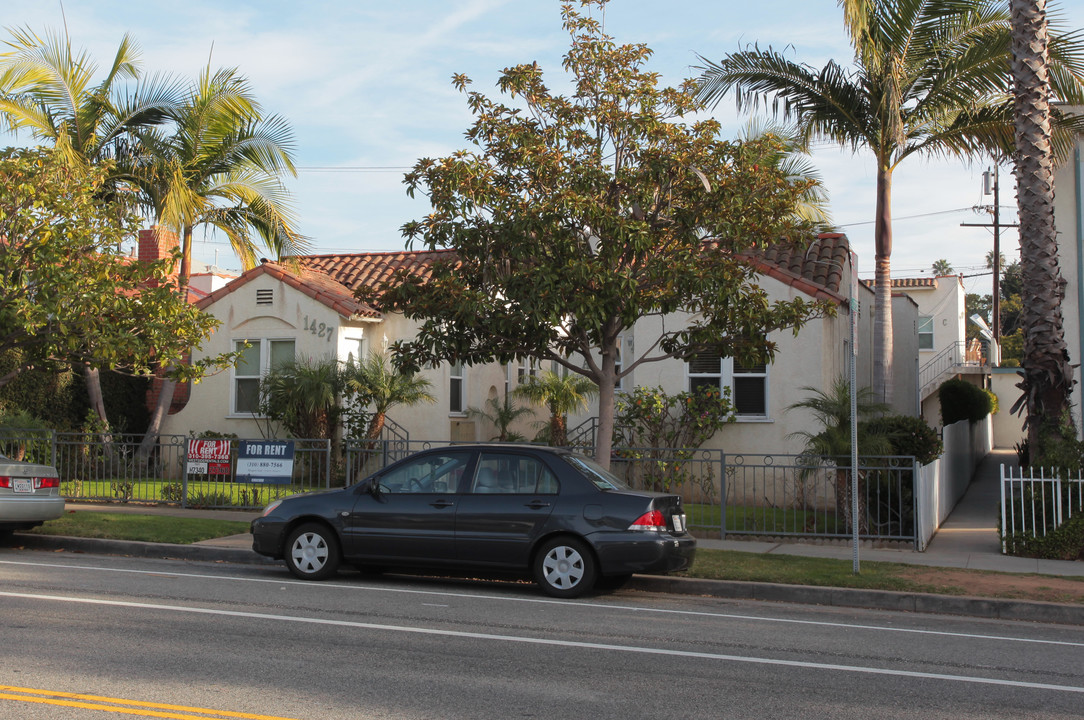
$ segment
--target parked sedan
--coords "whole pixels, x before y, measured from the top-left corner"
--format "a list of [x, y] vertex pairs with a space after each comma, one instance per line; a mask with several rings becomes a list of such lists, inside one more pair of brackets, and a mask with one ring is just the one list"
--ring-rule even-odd
[[56, 469], [50, 466], [19, 461], [0, 455], [0, 535], [8, 535], [14, 531], [29, 529], [62, 515], [65, 503], [59, 492], [59, 477]]
[[519, 574], [534, 578], [545, 592], [556, 597], [576, 597], [596, 587], [617, 588], [635, 573], [665, 573], [687, 569], [695, 554], [695, 541], [688, 532], [680, 496], [632, 490], [592, 461], [570, 451], [537, 446], [499, 444], [491, 445], [458, 445], [420, 452], [386, 468], [352, 486], [340, 490], [294, 496], [272, 503], [251, 525], [255, 552], [282, 560], [298, 578], [316, 580], [332, 576], [343, 562], [365, 569], [427, 569]]

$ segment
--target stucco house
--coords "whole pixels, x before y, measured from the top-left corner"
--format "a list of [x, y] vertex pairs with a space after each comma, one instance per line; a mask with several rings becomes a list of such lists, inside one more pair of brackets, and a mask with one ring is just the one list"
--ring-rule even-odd
[[[164, 420], [164, 434], [213, 431], [259, 438], [261, 425], [253, 415], [259, 378], [282, 359], [333, 356], [343, 360], [386, 348], [397, 339], [414, 335], [416, 324], [397, 314], [383, 314], [354, 299], [354, 289], [375, 286], [401, 268], [424, 278], [439, 252], [332, 253], [300, 257], [298, 271], [267, 261], [200, 299], [197, 305], [222, 321], [222, 327], [196, 355], [225, 353], [250, 344], [239, 367], [204, 379], [192, 388], [188, 404]], [[797, 336], [786, 330], [772, 336], [780, 348], [773, 364], [743, 369], [728, 358], [702, 357], [643, 365], [623, 381], [624, 390], [638, 385], [660, 386], [670, 394], [707, 383], [730, 387], [737, 406], [737, 422], [727, 426], [708, 445], [732, 452], [769, 453], [797, 452], [801, 445], [790, 436], [796, 429], [810, 429], [811, 416], [786, 409], [808, 395], [805, 387], [830, 388], [837, 377], [846, 376], [851, 348], [851, 269], [847, 238], [840, 234], [821, 234], [806, 253], [777, 248], [745, 257], [761, 274], [761, 285], [773, 300], [803, 296], [827, 300], [837, 308], [836, 316], [810, 321]], [[487, 440], [494, 434], [488, 424], [468, 417], [467, 409], [483, 407], [487, 399], [500, 398], [540, 366], [527, 360], [511, 365], [490, 364], [470, 367], [449, 364], [421, 371], [432, 383], [437, 404], [394, 409], [390, 419], [414, 440]], [[918, 305], [901, 297], [897, 311], [897, 351], [911, 355], [896, 363], [904, 370], [896, 382], [899, 397], [914, 398], [916, 391], [914, 330]], [[860, 284], [854, 288], [862, 309], [858, 319], [858, 384], [871, 385], [872, 290]], [[680, 317], [644, 319], [621, 338], [631, 357], [639, 343], [650, 343], [658, 334], [660, 322], [682, 322]], [[594, 410], [569, 418], [569, 428], [590, 420]], [[530, 437], [534, 433], [527, 424], [521, 430]], [[545, 420], [541, 407], [536, 420]]]
[[985, 349], [977, 342], [968, 343], [966, 336], [967, 315], [965, 302], [966, 294], [962, 277], [955, 274], [935, 277], [893, 278], [893, 294], [904, 295], [915, 302], [917, 317], [914, 333], [917, 340], [918, 362], [917, 394], [913, 399], [927, 423], [936, 428], [940, 426], [940, 408], [937, 392], [941, 384], [950, 378], [963, 378], [983, 387], [987, 387], [990, 368]]

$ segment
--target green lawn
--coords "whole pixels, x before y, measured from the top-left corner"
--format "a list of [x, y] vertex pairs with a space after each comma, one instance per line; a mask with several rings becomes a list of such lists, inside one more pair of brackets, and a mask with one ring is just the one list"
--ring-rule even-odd
[[30, 531], [36, 534], [184, 544], [249, 532], [249, 523], [241, 521], [191, 518], [179, 518], [131, 513], [113, 513], [75, 510]]
[[[726, 528], [727, 532], [804, 533], [832, 534], [844, 532], [842, 524], [838, 523], [834, 512], [812, 511], [787, 508], [733, 506], [727, 508]], [[716, 530], [720, 529], [721, 507], [714, 504], [684, 503], [689, 528], [696, 530]]]
[[[92, 480], [62, 481], [59, 494], [70, 499], [105, 499], [111, 501], [120, 501], [181, 503], [183, 491], [182, 482], [172, 482], [150, 479], [121, 480]], [[312, 491], [313, 487], [297, 485], [267, 485], [214, 481], [194, 481], [189, 479], [187, 500], [189, 507], [235, 507], [260, 508], [275, 500], [289, 495]]]

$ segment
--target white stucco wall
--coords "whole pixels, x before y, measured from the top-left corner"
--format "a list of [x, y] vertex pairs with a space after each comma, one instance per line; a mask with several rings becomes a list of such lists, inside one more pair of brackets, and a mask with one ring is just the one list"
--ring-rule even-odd
[[[1084, 318], [1084, 286], [1081, 279], [1084, 274], [1084, 254], [1080, 251], [1084, 243], [1084, 136], [1078, 136], [1075, 148], [1058, 166], [1055, 178], [1055, 220], [1059, 243], [1059, 260], [1060, 270], [1067, 283], [1065, 298], [1062, 307], [1065, 336], [1071, 363], [1078, 366], [1084, 357], [1084, 330], [1081, 323]], [[1084, 432], [1084, 400], [1082, 396], [1081, 371], [1079, 367], [1074, 371], [1077, 382], [1072, 395], [1073, 413], [1078, 433]], [[1084, 107], [1069, 108], [1078, 114], [1084, 114]]]

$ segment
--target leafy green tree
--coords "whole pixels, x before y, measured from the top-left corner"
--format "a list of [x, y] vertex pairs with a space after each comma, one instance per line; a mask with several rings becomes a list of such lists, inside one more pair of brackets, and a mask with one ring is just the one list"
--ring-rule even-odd
[[[551, 92], [537, 63], [504, 69], [497, 84], [508, 104], [470, 90], [470, 79], [458, 74], [454, 79], [475, 118], [465, 137], [475, 146], [441, 159], [422, 158], [406, 178], [408, 194], [426, 193], [433, 208], [427, 217], [403, 226], [408, 245], [454, 249], [454, 258], [434, 264], [428, 279], [403, 274], [366, 296], [378, 306], [421, 321], [416, 338], [397, 343], [397, 360], [409, 368], [449, 361], [471, 364], [527, 357], [552, 362], [600, 387], [597, 461], [608, 466], [612, 441], [615, 384], [642, 364], [702, 352], [741, 356], [747, 361], [772, 355], [776, 346], [764, 339], [770, 331], [797, 327], [828, 307], [799, 299], [771, 303], [738, 253], [776, 241], [806, 237], [794, 211], [811, 180], [795, 180], [763, 157], [785, 150], [777, 139], [765, 138], [744, 144], [722, 141], [717, 121], [693, 119], [704, 106], [694, 98], [691, 81], [678, 88], [658, 88], [658, 75], [644, 68], [652, 51], [642, 44], [617, 45], [594, 20], [565, 5], [562, 16], [572, 44], [563, 61], [574, 89], [568, 97]], [[681, 313], [689, 322], [669, 324], [656, 338], [637, 339], [638, 355], [619, 358], [621, 337], [641, 319]]]
[[529, 376], [525, 383], [516, 388], [515, 394], [527, 398], [533, 402], [546, 406], [550, 413], [548, 440], [550, 445], [560, 447], [567, 445], [567, 417], [570, 412], [586, 409], [590, 400], [598, 394], [598, 388], [592, 380], [584, 376], [572, 374], [563, 374], [548, 370], [537, 376]]
[[[868, 149], [876, 162], [874, 388], [879, 398], [890, 403], [893, 397], [891, 288], [891, 188], [893, 173], [902, 162], [913, 155], [951, 155], [1008, 154], [1012, 148], [1012, 116], [1007, 84], [1010, 59], [1010, 22], [1004, 0], [839, 0], [855, 54], [852, 69], [831, 60], [821, 69], [794, 62], [772, 48], [754, 47], [731, 54], [717, 63], [706, 61], [700, 81], [700, 96], [711, 104], [732, 92], [740, 109], [753, 109], [770, 102], [775, 113], [794, 120], [804, 137], [823, 139], [855, 150]], [[1060, 36], [1052, 46], [1051, 65], [1056, 92], [1063, 99], [1080, 97], [1082, 56], [1078, 36]]]
[[469, 407], [467, 411], [467, 416], [473, 419], [480, 419], [488, 422], [497, 430], [497, 435], [490, 439], [500, 442], [520, 441], [526, 439], [523, 435], [510, 429], [522, 417], [533, 415], [533, 408], [518, 406], [507, 392], [501, 399], [495, 397], [487, 399], [484, 409]]
[[435, 403], [436, 399], [430, 392], [432, 382], [415, 374], [398, 370], [390, 364], [383, 354], [372, 351], [365, 360], [347, 363], [344, 369], [345, 386], [359, 408], [365, 408], [369, 414], [369, 419], [364, 432], [364, 438], [371, 441], [379, 439], [389, 411], [396, 406], [411, 406], [423, 403]]
[[[129, 194], [118, 191], [125, 178], [117, 165], [106, 161], [128, 151], [132, 131], [162, 122], [176, 101], [177, 87], [167, 79], [156, 77], [127, 89], [122, 83], [140, 79], [139, 48], [129, 36], [124, 37], [103, 79], [94, 85], [98, 67], [85, 50], [73, 55], [69, 38], [49, 32], [43, 39], [28, 29], [13, 30], [11, 39], [6, 43], [10, 50], [0, 55], [0, 124], [15, 132], [28, 131], [37, 139], [50, 144], [74, 167], [98, 165], [108, 168], [106, 178], [99, 191], [101, 201], [126, 203]], [[98, 369], [89, 366], [84, 369], [90, 404], [102, 423], [109, 425]]]
[[220, 323], [187, 303], [170, 277], [165, 263], [139, 264], [119, 254], [117, 246], [137, 228], [138, 217], [117, 213], [117, 207], [99, 201], [99, 192], [108, 179], [106, 169], [73, 166], [58, 153], [37, 149], [13, 150], [0, 151], [0, 264], [0, 354], [18, 348], [18, 362], [0, 377], [0, 387], [25, 370], [35, 368], [61, 372], [71, 365], [123, 370], [144, 375], [160, 360], [178, 365], [173, 375], [181, 379], [197, 379], [212, 367], [223, 367], [231, 356], [218, 356], [190, 365], [180, 365], [181, 358], [210, 335]]

